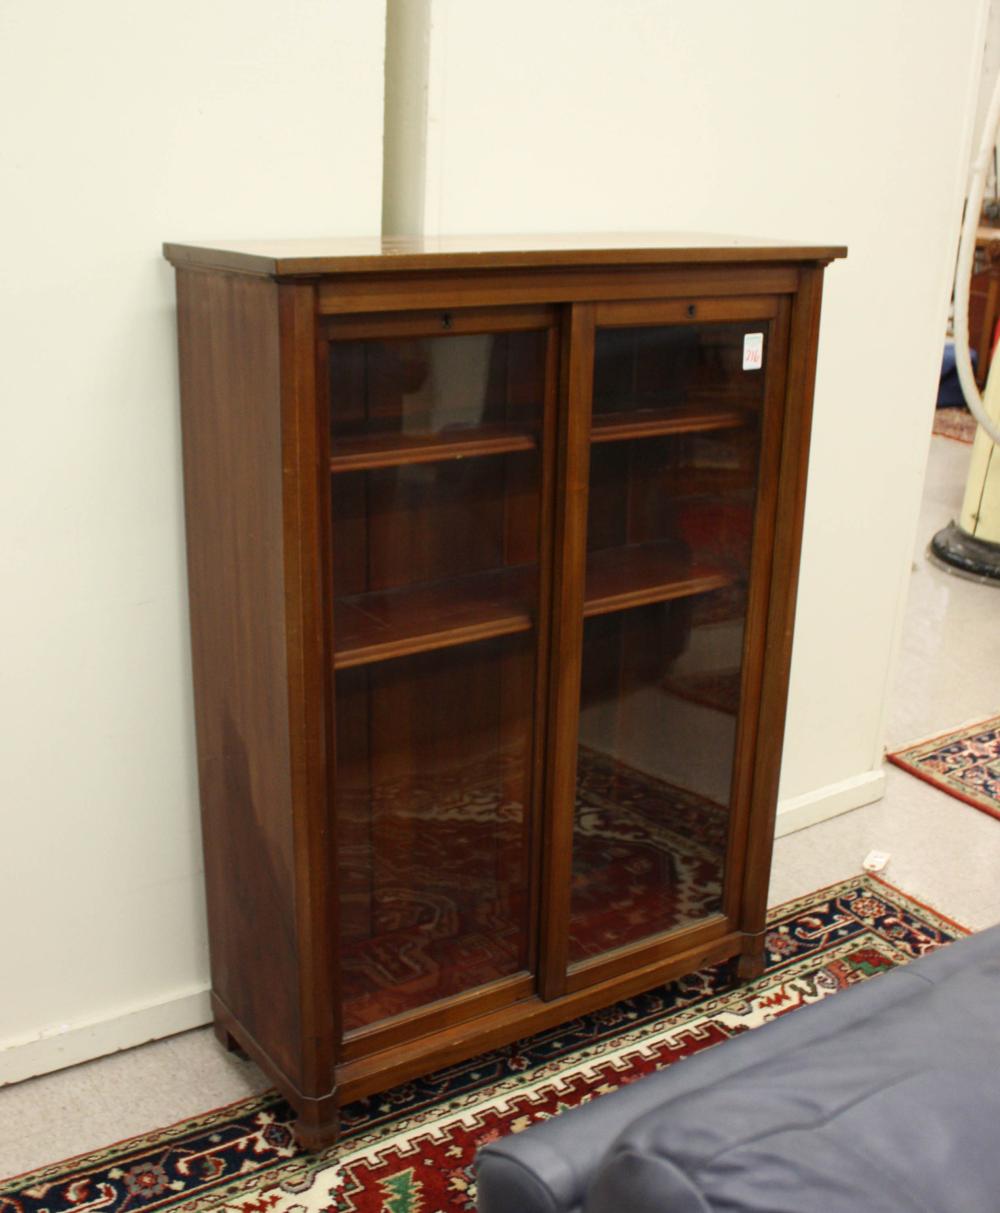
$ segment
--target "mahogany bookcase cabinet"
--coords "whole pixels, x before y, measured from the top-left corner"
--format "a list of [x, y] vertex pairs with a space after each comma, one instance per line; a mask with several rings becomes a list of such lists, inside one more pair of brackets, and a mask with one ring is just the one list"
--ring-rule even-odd
[[193, 665], [216, 1032], [256, 1060], [295, 1107], [304, 1144], [332, 1141], [342, 1103], [513, 1040], [709, 964], [733, 958], [743, 977], [759, 972], [792, 632], [823, 268], [844, 249], [668, 237], [621, 240], [314, 241], [165, 248], [176, 269]]

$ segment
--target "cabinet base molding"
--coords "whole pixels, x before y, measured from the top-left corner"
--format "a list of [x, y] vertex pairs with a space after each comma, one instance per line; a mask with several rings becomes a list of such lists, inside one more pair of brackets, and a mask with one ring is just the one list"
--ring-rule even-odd
[[274, 1061], [254, 1037], [214, 992], [211, 997], [213, 1018], [213, 1029], [218, 1040], [229, 1051], [242, 1052], [270, 1077], [279, 1092], [295, 1110], [297, 1118], [293, 1128], [297, 1139], [306, 1149], [316, 1149], [335, 1143], [338, 1130], [338, 1110], [342, 1100], [336, 1086], [317, 1096], [305, 1094]]
[[[736, 958], [746, 959], [747, 937], [733, 931], [705, 945], [680, 952], [663, 961], [547, 1002], [534, 995], [506, 1008], [456, 1024], [446, 1030], [337, 1066], [335, 1089], [322, 1097], [304, 1096], [216, 996], [212, 998], [216, 1035], [229, 1048], [232, 1041], [259, 1065], [298, 1114], [294, 1129], [298, 1141], [309, 1150], [333, 1145], [338, 1135], [338, 1108], [344, 1104], [508, 1044], [695, 971]], [[763, 946], [763, 935], [754, 938], [753, 949]]]

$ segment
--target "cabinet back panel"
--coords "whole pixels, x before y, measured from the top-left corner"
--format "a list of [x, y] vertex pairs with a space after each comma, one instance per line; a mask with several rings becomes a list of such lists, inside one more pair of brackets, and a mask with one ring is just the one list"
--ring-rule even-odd
[[544, 329], [526, 332], [340, 341], [331, 342], [329, 391], [332, 443], [335, 454], [339, 440], [360, 434], [441, 433], [453, 429], [513, 423], [529, 427], [538, 425], [541, 410], [546, 338]]
[[735, 401], [750, 407], [759, 407], [763, 399], [764, 377], [759, 371], [744, 370], [744, 341], [750, 333], [761, 334], [768, 324], [758, 320], [751, 323], [604, 328], [597, 329], [595, 344], [593, 412], [595, 416], [641, 408], [665, 408], [703, 399], [718, 404]]
[[722, 560], [735, 576], [747, 577], [754, 514], [758, 443], [755, 423], [739, 429], [594, 445], [591, 452], [587, 539], [588, 551], [667, 541], [678, 542], [685, 550]]

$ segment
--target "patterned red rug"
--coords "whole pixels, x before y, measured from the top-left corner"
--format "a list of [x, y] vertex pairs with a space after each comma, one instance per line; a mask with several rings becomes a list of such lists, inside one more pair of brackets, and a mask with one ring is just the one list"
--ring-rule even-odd
[[910, 745], [887, 755], [888, 760], [910, 773], [987, 814], [1000, 820], [1000, 716], [994, 716]]
[[140, 1137], [0, 1183], [1, 1213], [120, 1213], [219, 1210], [235, 1213], [432, 1213], [475, 1209], [474, 1153], [483, 1143], [551, 1116], [698, 1051], [904, 963], [964, 934], [965, 930], [878, 879], [862, 875], [778, 908], [770, 917], [768, 974], [750, 986], [729, 989], [723, 969], [710, 969], [502, 1049], [344, 1108], [341, 1144], [321, 1154], [299, 1152], [288, 1128], [290, 1110], [276, 1094], [253, 1098]]
[[934, 435], [946, 437], [970, 445], [974, 440], [978, 424], [965, 406], [936, 408], [932, 431]]

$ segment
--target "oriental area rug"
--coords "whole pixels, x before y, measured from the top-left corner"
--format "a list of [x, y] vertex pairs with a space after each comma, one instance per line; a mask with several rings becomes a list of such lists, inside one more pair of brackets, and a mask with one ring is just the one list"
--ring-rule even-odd
[[245, 1213], [435, 1213], [475, 1209], [474, 1155], [479, 1147], [501, 1135], [516, 1132], [706, 1048], [905, 963], [965, 934], [962, 928], [873, 876], [860, 876], [779, 907], [770, 915], [767, 974], [750, 985], [732, 989], [722, 968], [710, 969], [345, 1108], [341, 1143], [321, 1154], [298, 1151], [289, 1130], [290, 1110], [276, 1094], [259, 1096], [0, 1184], [0, 1213], [122, 1213], [217, 1210]]
[[1000, 819], [1000, 716], [966, 724], [949, 732], [916, 743], [888, 754], [889, 761], [952, 796], [993, 817]]

